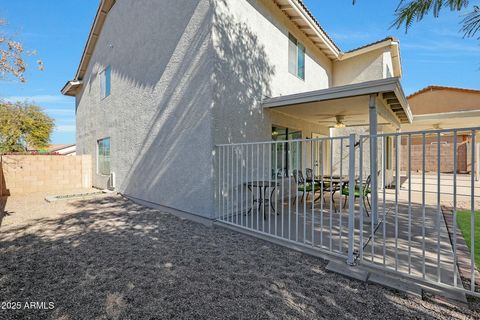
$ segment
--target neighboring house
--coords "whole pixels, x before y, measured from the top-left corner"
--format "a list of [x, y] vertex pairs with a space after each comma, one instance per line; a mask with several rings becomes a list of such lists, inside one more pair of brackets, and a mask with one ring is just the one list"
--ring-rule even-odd
[[[412, 116], [399, 81], [402, 75], [399, 41], [391, 37], [348, 52], [342, 51], [321, 27], [301, 0], [136, 0], [102, 0], [75, 78], [62, 88], [62, 94], [76, 97], [77, 137], [77, 154], [92, 154], [95, 160], [94, 185], [101, 188], [107, 187], [114, 172], [116, 189], [129, 197], [207, 217], [213, 217], [217, 208], [214, 197], [217, 181], [215, 156], [216, 144], [330, 136], [331, 127], [346, 125], [369, 125], [370, 132], [395, 130], [411, 122]], [[291, 157], [297, 159], [302, 151], [291, 149]]]
[[[412, 123], [403, 127], [402, 131], [410, 131], [477, 127], [480, 122], [480, 90], [439, 86], [429, 86], [414, 93], [407, 98], [414, 117]], [[457, 172], [462, 173], [472, 172], [471, 157], [471, 135], [469, 131], [463, 131], [458, 130], [456, 152], [453, 147], [455, 137], [451, 135], [427, 135], [426, 140], [426, 158], [431, 160], [426, 162], [425, 171], [437, 172], [438, 168], [437, 153], [438, 140], [440, 139], [441, 152], [440, 171], [450, 173], [454, 171], [454, 159], [457, 158]], [[422, 171], [422, 157], [423, 151], [422, 138], [417, 136], [412, 141], [412, 170]], [[402, 142], [402, 153], [403, 157], [402, 166], [404, 170], [408, 169], [407, 156], [407, 142], [405, 137]], [[480, 169], [474, 167], [478, 174]], [[480, 146], [475, 149], [480, 152]], [[475, 155], [477, 159], [479, 155]]]
[[50, 146], [47, 151], [50, 153], [58, 153], [59, 155], [63, 155], [72, 156], [76, 155], [76, 145], [74, 144], [59, 144], [55, 145], [50, 145]]

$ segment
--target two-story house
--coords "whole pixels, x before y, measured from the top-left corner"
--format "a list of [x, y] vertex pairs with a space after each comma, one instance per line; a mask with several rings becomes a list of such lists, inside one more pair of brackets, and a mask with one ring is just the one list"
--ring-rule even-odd
[[75, 77], [64, 86], [62, 93], [76, 98], [77, 154], [91, 154], [95, 160], [94, 186], [102, 188], [114, 184], [117, 191], [133, 198], [209, 218], [214, 217], [216, 209], [215, 193], [217, 181], [215, 150], [216, 144], [308, 138], [335, 134], [331, 127], [367, 125], [370, 131], [393, 130], [411, 121], [411, 113], [399, 82], [402, 72], [398, 39], [388, 38], [348, 52], [342, 51], [323, 29], [301, 0], [101, 0], [100, 5]]

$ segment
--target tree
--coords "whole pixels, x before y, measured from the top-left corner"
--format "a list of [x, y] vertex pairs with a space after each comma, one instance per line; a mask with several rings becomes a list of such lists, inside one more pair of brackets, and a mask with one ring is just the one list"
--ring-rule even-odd
[[[6, 24], [6, 20], [0, 18], [0, 80], [4, 80], [11, 76], [18, 79], [21, 82], [25, 82], [24, 73], [26, 69], [26, 63], [24, 59], [25, 54], [31, 56], [36, 54], [36, 51], [25, 52], [23, 45], [19, 42], [14, 40], [11, 36], [6, 35], [3, 29]], [[38, 69], [43, 71], [43, 64], [41, 60], [37, 60]]]
[[35, 148], [39, 149], [48, 147], [50, 140], [50, 136], [53, 130], [54, 124], [54, 120], [47, 115], [40, 107], [27, 103], [18, 103], [0, 103], [0, 153], [11, 152], [18, 152], [25, 151], [29, 148]]
[[[395, 19], [392, 25], [398, 29], [404, 26], [406, 31], [410, 28], [414, 21], [419, 22], [427, 15], [433, 11], [434, 17], [439, 17], [441, 10], [447, 8], [453, 11], [460, 11], [469, 7], [471, 1], [467, 0], [400, 0], [400, 1], [395, 11]], [[480, 30], [480, 5], [473, 5], [471, 11], [463, 17], [461, 31], [465, 37], [474, 37]], [[354, 5], [357, 0], [353, 0]]]

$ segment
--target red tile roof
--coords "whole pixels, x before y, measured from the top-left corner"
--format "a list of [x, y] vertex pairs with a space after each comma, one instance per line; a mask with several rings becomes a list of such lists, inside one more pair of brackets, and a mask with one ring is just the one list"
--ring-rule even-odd
[[480, 89], [475, 89], [463, 88], [444, 86], [435, 85], [431, 85], [413, 93], [407, 97], [407, 99], [411, 98], [417, 95], [430, 91], [447, 90], [461, 92], [471, 93], [475, 93], [480, 94]]

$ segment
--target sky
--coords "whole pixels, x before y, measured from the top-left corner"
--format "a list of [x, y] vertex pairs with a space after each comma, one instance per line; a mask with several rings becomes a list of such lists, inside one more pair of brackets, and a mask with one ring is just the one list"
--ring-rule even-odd
[[[398, 0], [358, 0], [354, 7], [351, 0], [322, 1], [314, 0], [304, 0], [322, 26], [344, 52], [389, 36], [395, 36], [400, 40], [403, 69], [402, 84], [407, 95], [431, 84], [480, 89], [480, 41], [475, 39], [464, 39], [459, 32], [462, 13], [445, 10], [439, 18], [427, 17], [424, 21], [416, 23], [406, 34], [404, 29], [398, 30], [390, 28]], [[75, 143], [75, 98], [62, 96], [60, 90], [66, 82], [74, 77], [98, 6], [99, 0], [1, 0], [0, 17], [9, 21], [4, 31], [14, 35], [16, 39], [22, 42], [27, 50], [37, 50], [37, 56], [27, 58], [28, 65], [25, 85], [13, 80], [0, 82], [0, 98], [12, 101], [26, 99], [43, 107], [56, 121], [56, 127], [52, 137], [52, 144]], [[36, 59], [41, 59], [46, 67], [43, 71], [36, 70]]]

